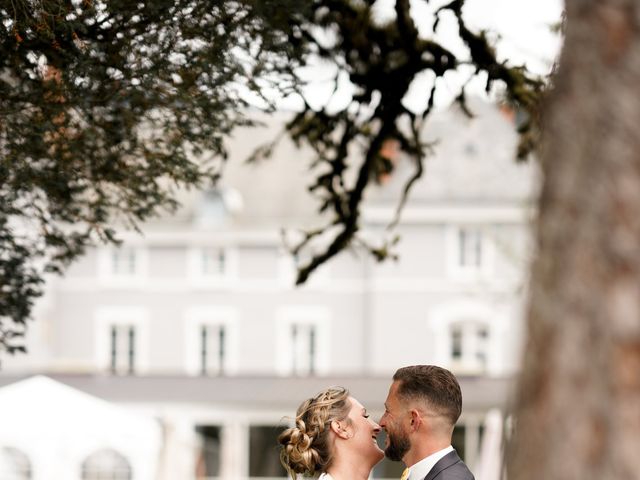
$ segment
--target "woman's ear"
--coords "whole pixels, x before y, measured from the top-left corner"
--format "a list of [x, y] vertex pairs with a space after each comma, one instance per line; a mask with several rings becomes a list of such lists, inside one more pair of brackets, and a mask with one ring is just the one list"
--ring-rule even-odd
[[335, 420], [333, 420], [330, 425], [332, 431], [339, 437], [343, 439], [346, 439], [351, 438], [351, 434], [348, 429], [343, 426], [339, 421]]
[[337, 434], [340, 430], [341, 427], [340, 426], [339, 422], [335, 420], [331, 421], [330, 427], [333, 432]]

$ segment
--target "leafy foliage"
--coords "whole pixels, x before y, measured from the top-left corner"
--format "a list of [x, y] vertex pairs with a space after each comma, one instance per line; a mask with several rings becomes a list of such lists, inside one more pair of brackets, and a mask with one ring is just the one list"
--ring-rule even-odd
[[[127, 1], [12, 0], [0, 6], [0, 235], [0, 347], [15, 350], [8, 340], [15, 337], [28, 317], [34, 298], [39, 294], [44, 271], [60, 272], [93, 241], [116, 242], [114, 224], [133, 226], [164, 209], [176, 208], [175, 192], [180, 188], [201, 186], [216, 180], [225, 154], [223, 140], [233, 127], [251, 122], [241, 115], [246, 106], [242, 91], [261, 92], [267, 85], [285, 92], [292, 87], [296, 50], [289, 42], [286, 19], [271, 15], [272, 10], [292, 11], [296, 2], [280, 1], [271, 3], [163, 0], [133, 2]], [[271, 86], [275, 74], [279, 82]]]
[[[224, 138], [235, 126], [252, 123], [244, 116], [246, 91], [261, 96], [270, 109], [274, 94], [298, 94], [304, 99], [304, 85], [296, 75], [297, 68], [319, 58], [335, 67], [335, 87], [344, 76], [357, 88], [349, 106], [337, 111], [312, 108], [307, 101], [286, 127], [291, 139], [314, 148], [317, 177], [310, 190], [321, 199], [320, 212], [329, 215], [330, 224], [305, 233], [293, 251], [305, 250], [321, 235], [331, 234], [328, 246], [299, 269], [297, 283], [303, 283], [317, 267], [357, 241], [362, 244], [380, 261], [388, 256], [390, 245], [371, 247], [358, 236], [360, 207], [366, 187], [395, 167], [384, 147], [391, 140], [415, 162], [415, 173], [406, 186], [398, 209], [403, 206], [412, 185], [422, 174], [422, 163], [429, 148], [419, 137], [423, 122], [432, 110], [439, 78], [467, 64], [486, 77], [488, 91], [494, 83], [502, 84], [506, 100], [529, 113], [530, 122], [522, 127], [521, 156], [525, 156], [535, 142], [538, 98], [544, 85], [521, 68], [499, 62], [485, 34], [469, 31], [463, 19], [463, 0], [455, 0], [437, 10], [434, 31], [442, 14], [454, 15], [469, 55], [462, 59], [434, 40], [421, 37], [411, 14], [409, 0], [395, 1], [395, 18], [383, 24], [373, 19], [374, 0], [197, 0], [4, 0], [0, 2], [0, 246], [0, 349], [16, 350], [12, 342], [28, 318], [46, 272], [60, 272], [94, 241], [117, 242], [114, 225], [134, 227], [160, 210], [176, 208], [175, 193], [184, 187], [199, 187], [218, 178], [225, 157]], [[426, 105], [420, 113], [409, 111], [402, 102], [413, 80], [425, 71], [436, 77]], [[456, 100], [465, 108], [464, 87]], [[358, 147], [361, 155], [347, 155]], [[347, 177], [355, 169], [355, 181]]]

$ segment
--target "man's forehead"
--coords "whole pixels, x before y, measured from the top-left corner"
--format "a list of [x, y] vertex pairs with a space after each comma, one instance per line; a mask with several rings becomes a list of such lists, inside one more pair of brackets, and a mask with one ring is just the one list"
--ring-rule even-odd
[[393, 381], [389, 388], [389, 390], [386, 403], [389, 403], [389, 401], [397, 401], [397, 394], [398, 386], [399, 386], [397, 381]]
[[400, 381], [396, 380], [394, 380], [391, 385], [389, 391], [390, 394], [397, 395], [399, 387], [400, 387]]

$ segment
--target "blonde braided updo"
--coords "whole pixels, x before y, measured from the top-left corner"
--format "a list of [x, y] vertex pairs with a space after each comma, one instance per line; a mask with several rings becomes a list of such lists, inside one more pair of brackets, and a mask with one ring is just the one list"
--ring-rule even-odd
[[278, 441], [281, 446], [280, 460], [282, 464], [294, 480], [297, 474], [312, 475], [316, 472], [324, 472], [330, 465], [332, 458], [332, 453], [329, 440], [330, 425], [333, 420], [342, 421], [346, 419], [351, 407], [349, 400], [349, 391], [342, 387], [329, 387], [316, 396], [305, 401], [301, 404], [296, 413], [295, 426], [286, 430], [278, 437]]

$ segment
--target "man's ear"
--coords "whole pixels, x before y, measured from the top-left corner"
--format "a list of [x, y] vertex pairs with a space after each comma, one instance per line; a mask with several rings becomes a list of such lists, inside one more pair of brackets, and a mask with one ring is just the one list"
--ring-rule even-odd
[[410, 412], [410, 428], [412, 432], [417, 431], [420, 427], [422, 423], [422, 418], [419, 411], [415, 409], [411, 409]]
[[349, 431], [338, 421], [337, 420], [333, 420], [330, 425], [331, 430], [339, 437], [343, 439], [347, 439], [352, 437]]

